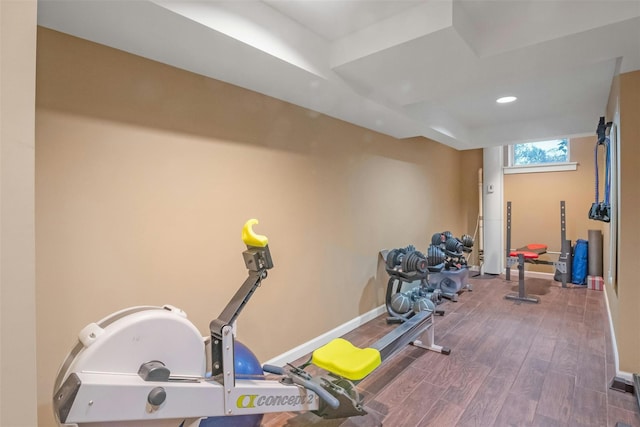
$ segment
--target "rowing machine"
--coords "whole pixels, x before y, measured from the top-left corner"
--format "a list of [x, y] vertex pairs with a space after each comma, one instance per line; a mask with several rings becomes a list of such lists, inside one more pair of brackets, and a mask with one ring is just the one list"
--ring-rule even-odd
[[[282, 376], [279, 380], [267, 380], [261, 376], [236, 378], [234, 325], [240, 313], [273, 266], [267, 237], [254, 234], [252, 226], [257, 220], [250, 220], [244, 225], [242, 238], [247, 247], [243, 254], [249, 276], [218, 317], [210, 323], [210, 337], [202, 337], [183, 311], [168, 305], [161, 307], [140, 306], [122, 310], [83, 328], [79, 334], [78, 341], [61, 366], [54, 384], [53, 407], [58, 424], [66, 427], [113, 426], [123, 427], [144, 426], [169, 426], [197, 427], [202, 419], [213, 417], [260, 414], [275, 412], [311, 411], [325, 418], [338, 418], [366, 414], [360, 396], [349, 379], [362, 379], [389, 357], [409, 343], [430, 350], [448, 354], [450, 350], [434, 344], [434, 333], [431, 313], [426, 311], [420, 313], [388, 334], [368, 349], [349, 348], [350, 352], [341, 352], [333, 342], [321, 348], [313, 363], [330, 372], [329, 376], [312, 376], [302, 369], [264, 366], [262, 370]], [[364, 368], [356, 366], [363, 353], [369, 358]], [[331, 357], [322, 357], [323, 352]]]

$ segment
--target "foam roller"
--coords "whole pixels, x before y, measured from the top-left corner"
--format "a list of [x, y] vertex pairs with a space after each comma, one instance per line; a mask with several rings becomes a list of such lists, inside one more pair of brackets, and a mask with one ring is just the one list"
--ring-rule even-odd
[[603, 249], [603, 242], [601, 230], [588, 230], [588, 275], [603, 277], [603, 257], [602, 253]]

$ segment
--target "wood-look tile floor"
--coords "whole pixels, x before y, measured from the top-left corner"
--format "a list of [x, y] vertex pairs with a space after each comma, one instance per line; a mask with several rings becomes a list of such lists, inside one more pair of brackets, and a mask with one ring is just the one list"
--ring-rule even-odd
[[[408, 346], [385, 362], [358, 385], [368, 412], [366, 416], [335, 420], [323, 420], [310, 413], [282, 413], [265, 415], [262, 425], [268, 427], [406, 426], [614, 426], [618, 422], [640, 427], [640, 413], [635, 396], [609, 389], [608, 384], [615, 374], [609, 326], [603, 293], [582, 288], [561, 288], [558, 282], [531, 278], [526, 282], [540, 297], [540, 304], [519, 303], [503, 299], [504, 295], [515, 290], [518, 281], [508, 282], [499, 277], [487, 279], [469, 279], [474, 291], [462, 293], [457, 303], [447, 302], [440, 306], [447, 314], [435, 319], [436, 344], [451, 348], [452, 353], [448, 356]], [[386, 325], [384, 314], [344, 336], [356, 345], [366, 347], [392, 329], [394, 325]]]

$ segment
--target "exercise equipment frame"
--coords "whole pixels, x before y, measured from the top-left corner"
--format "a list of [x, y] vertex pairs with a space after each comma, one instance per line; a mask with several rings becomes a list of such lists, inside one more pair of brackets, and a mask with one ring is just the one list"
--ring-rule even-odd
[[525, 280], [525, 262], [536, 264], [552, 265], [557, 268], [561, 275], [562, 287], [567, 288], [567, 263], [570, 262], [569, 250], [566, 238], [566, 208], [565, 201], [560, 201], [560, 220], [561, 242], [561, 250], [558, 261], [549, 261], [537, 259], [537, 255], [528, 256], [521, 250], [511, 251], [511, 232], [512, 226], [511, 222], [512, 208], [512, 202], [508, 200], [507, 205], [506, 250], [506, 267], [505, 274], [506, 280], [510, 281], [511, 265], [517, 263], [519, 272], [518, 277], [518, 292], [509, 294], [505, 296], [506, 299], [534, 303], [539, 303], [539, 298], [526, 295]]

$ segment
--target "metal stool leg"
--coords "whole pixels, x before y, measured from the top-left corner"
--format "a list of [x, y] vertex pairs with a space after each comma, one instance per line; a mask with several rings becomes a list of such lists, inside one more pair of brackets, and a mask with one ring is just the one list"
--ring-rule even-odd
[[505, 296], [506, 299], [534, 303], [538, 303], [539, 299], [536, 297], [528, 296], [526, 293], [524, 272], [525, 274], [524, 259], [524, 254], [518, 254], [518, 266], [519, 274], [518, 293], [512, 293]]

